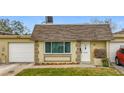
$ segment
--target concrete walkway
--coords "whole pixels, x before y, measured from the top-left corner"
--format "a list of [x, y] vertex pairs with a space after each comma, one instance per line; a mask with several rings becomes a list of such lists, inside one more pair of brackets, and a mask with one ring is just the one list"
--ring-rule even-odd
[[31, 63], [14, 63], [12, 64], [1, 64], [0, 67], [0, 76], [13, 76], [20, 72], [24, 69], [31, 67], [31, 66], [35, 64]]
[[18, 66], [17, 64], [0, 64], [0, 76], [2, 76], [10, 71]]
[[124, 66], [119, 66], [115, 64], [112, 64], [114, 68], [118, 70], [121, 74], [124, 74]]
[[89, 68], [95, 68], [96, 66], [95, 65], [87, 64], [80, 64], [74, 65], [76, 64], [66, 65], [34, 65], [34, 63], [15, 63], [11, 64], [0, 64], [0, 76], [14, 76], [18, 73], [25, 69], [30, 68], [69, 68], [74, 67]]

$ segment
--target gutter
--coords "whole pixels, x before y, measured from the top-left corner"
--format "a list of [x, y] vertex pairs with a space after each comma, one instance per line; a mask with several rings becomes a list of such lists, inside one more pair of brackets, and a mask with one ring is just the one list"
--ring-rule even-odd
[[31, 39], [31, 35], [0, 35], [0, 39], [18, 39], [16, 38], [21, 39]]

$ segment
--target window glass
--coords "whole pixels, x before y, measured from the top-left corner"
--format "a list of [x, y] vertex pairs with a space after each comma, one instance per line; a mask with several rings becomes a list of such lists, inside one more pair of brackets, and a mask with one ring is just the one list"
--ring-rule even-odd
[[52, 42], [52, 53], [64, 53], [64, 49], [63, 42]]
[[45, 53], [70, 53], [70, 42], [64, 42], [66, 43], [62, 42], [45, 42]]
[[121, 49], [120, 52], [124, 54], [124, 49]]

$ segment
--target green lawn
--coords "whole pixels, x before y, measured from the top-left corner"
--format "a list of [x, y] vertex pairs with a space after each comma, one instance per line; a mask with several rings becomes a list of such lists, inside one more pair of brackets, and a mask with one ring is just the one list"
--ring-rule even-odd
[[112, 68], [34, 68], [32, 69], [26, 69], [21, 72], [16, 75], [18, 76], [119, 76], [121, 75], [116, 69]]

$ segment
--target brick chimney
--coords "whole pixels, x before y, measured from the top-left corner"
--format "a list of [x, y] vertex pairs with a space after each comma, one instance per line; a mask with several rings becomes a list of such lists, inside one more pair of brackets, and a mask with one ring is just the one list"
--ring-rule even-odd
[[46, 24], [53, 24], [53, 16], [46, 16], [45, 19]]

